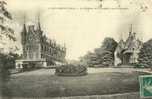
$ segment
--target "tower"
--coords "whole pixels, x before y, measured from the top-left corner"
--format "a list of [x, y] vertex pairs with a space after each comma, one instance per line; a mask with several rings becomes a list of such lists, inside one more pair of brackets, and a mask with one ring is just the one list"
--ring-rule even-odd
[[37, 22], [37, 26], [36, 30], [42, 32], [40, 20], [40, 13], [39, 11], [36, 17]]
[[26, 46], [27, 36], [27, 32], [25, 20], [25, 16], [24, 14], [24, 18], [23, 27], [21, 33], [21, 41], [23, 53], [23, 58], [27, 57], [26, 56], [26, 48], [25, 44]]
[[23, 46], [26, 42], [27, 31], [26, 26], [25, 19], [25, 15], [24, 17], [24, 21], [21, 33], [21, 42]]
[[133, 27], [131, 23], [129, 31], [131, 33], [133, 32], [132, 28], [133, 30], [132, 26]]
[[41, 27], [40, 20], [40, 14], [38, 14], [37, 18], [38, 16], [37, 21], [37, 30], [41, 31]]
[[42, 41], [42, 38], [43, 32], [41, 28], [40, 18], [40, 14], [39, 11], [36, 17], [37, 17], [36, 20], [37, 20], [36, 24], [37, 22], [36, 27], [36, 31], [39, 36], [39, 40]]
[[132, 25], [131, 23], [129, 30], [129, 37], [133, 36], [132, 35], [133, 30]]

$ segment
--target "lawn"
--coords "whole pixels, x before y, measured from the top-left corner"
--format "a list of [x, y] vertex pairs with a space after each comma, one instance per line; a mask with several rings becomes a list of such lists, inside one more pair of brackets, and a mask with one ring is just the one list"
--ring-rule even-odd
[[9, 81], [7, 85], [9, 92], [9, 96], [18, 97], [47, 97], [66, 96], [72, 96], [91, 95], [110, 94], [118, 93], [133, 92], [139, 91], [139, 89], [138, 76], [146, 74], [147, 73], [135, 72], [124, 73], [116, 72], [101, 72], [103, 73], [99, 73], [89, 74], [85, 76], [75, 77], [61, 77], [54, 75], [24, 75], [12, 77], [10, 81]]

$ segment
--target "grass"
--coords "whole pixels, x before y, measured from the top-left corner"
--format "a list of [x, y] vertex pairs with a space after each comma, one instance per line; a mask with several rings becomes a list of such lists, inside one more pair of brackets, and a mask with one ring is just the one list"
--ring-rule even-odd
[[48, 97], [71, 96], [92, 95], [109, 94], [120, 93], [131, 92], [135, 92], [139, 90], [138, 76], [140, 75], [144, 75], [145, 73], [136, 72], [126, 73], [110, 72], [107, 72], [103, 73], [89, 74], [85, 76], [75, 77], [62, 77], [54, 75], [37, 75], [25, 76], [27, 75], [18, 76], [14, 77], [8, 82], [7, 87], [9, 91], [8, 95], [14, 97]]

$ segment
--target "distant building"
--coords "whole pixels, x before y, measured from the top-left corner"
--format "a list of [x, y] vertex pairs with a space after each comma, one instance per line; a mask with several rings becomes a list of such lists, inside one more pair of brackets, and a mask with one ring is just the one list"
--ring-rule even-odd
[[141, 41], [136, 37], [136, 33], [133, 33], [132, 31], [132, 27], [131, 25], [131, 29], [129, 33], [129, 36], [125, 42], [123, 39], [120, 40], [118, 44], [114, 54], [115, 55], [115, 59], [114, 63], [115, 61], [115, 66], [119, 65], [121, 64], [126, 65], [134, 63], [137, 63], [138, 61], [138, 53], [139, 53], [142, 46], [142, 41]]
[[25, 24], [23, 25], [23, 29], [21, 33], [21, 40], [23, 52], [22, 57], [22, 59], [18, 60], [16, 60], [16, 68], [25, 68], [32, 65], [40, 67], [46, 67], [50, 65], [61, 64], [65, 62], [66, 50], [65, 46], [60, 46], [62, 45], [56, 44], [57, 43], [53, 40], [50, 40], [44, 35], [42, 30], [41, 29], [40, 23], [39, 21], [36, 28], [34, 25], [25, 26], [27, 25]]

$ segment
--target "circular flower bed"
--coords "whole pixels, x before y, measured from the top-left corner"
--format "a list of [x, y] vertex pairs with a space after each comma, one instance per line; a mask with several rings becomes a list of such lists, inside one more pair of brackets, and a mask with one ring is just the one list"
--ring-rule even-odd
[[55, 74], [59, 76], [82, 76], [87, 74], [87, 68], [86, 67], [81, 65], [77, 65], [67, 64], [68, 65], [63, 65], [59, 67], [56, 68], [56, 70]]

